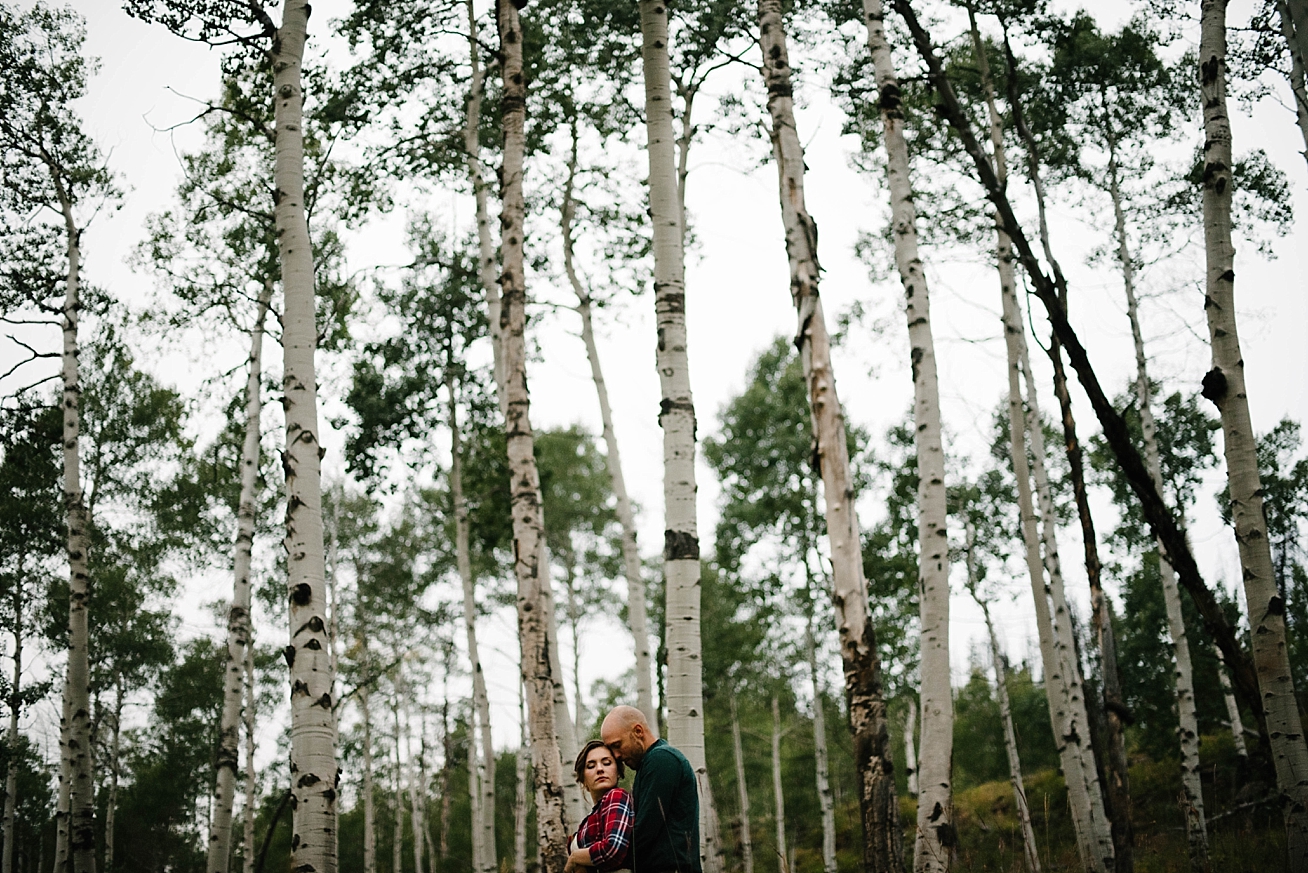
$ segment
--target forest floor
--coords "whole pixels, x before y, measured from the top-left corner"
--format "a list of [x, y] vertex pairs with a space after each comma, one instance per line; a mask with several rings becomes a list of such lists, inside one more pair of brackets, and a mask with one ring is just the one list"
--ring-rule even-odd
[[[1205, 737], [1204, 784], [1212, 870], [1228, 873], [1269, 873], [1285, 867], [1284, 829], [1278, 805], [1259, 801], [1267, 794], [1265, 785], [1245, 783], [1241, 789], [1235, 758], [1228, 739]], [[1180, 793], [1179, 763], [1175, 760], [1154, 761], [1140, 755], [1132, 760], [1130, 779], [1135, 836], [1134, 857], [1136, 873], [1181, 873], [1190, 869], [1184, 825], [1178, 800]], [[954, 870], [1022, 873], [1023, 847], [1014, 794], [1009, 781], [984, 783], [955, 793], [955, 819], [960, 843]], [[1079, 870], [1065, 784], [1056, 769], [1030, 773], [1024, 782], [1043, 871]], [[905, 824], [905, 848], [911, 851], [916, 802], [906, 797], [900, 807]]]

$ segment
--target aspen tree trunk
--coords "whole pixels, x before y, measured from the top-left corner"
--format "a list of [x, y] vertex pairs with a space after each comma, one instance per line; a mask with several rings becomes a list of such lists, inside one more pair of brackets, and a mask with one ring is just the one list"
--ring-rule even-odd
[[582, 335], [600, 408], [603, 438], [606, 446], [606, 462], [615, 499], [615, 510], [623, 532], [622, 541], [623, 568], [627, 585], [628, 621], [634, 642], [637, 707], [644, 713], [651, 724], [658, 724], [657, 712], [654, 707], [651, 680], [651, 665], [645, 585], [642, 575], [633, 508], [627, 491], [609, 398], [593, 330], [591, 297], [575, 269], [573, 226], [575, 214], [575, 178], [578, 166], [578, 139], [573, 121], [570, 159], [561, 215], [561, 229], [565, 272], [578, 299], [577, 311], [582, 321]]
[[572, 644], [572, 662], [573, 692], [575, 709], [574, 724], [580, 727], [584, 722], [580, 668], [581, 658], [580, 649], [581, 643], [579, 634], [580, 614], [580, 607], [576, 591], [576, 560], [570, 549], [565, 558], [565, 585], [568, 602], [568, 621]]
[[1226, 0], [1202, 0], [1200, 56], [1205, 138], [1203, 205], [1207, 268], [1204, 306], [1210, 333], [1213, 367], [1203, 380], [1203, 395], [1217, 404], [1222, 424], [1231, 511], [1242, 568], [1254, 654], [1287, 833], [1288, 869], [1297, 872], [1308, 871], [1308, 756], [1286, 646], [1285, 603], [1277, 589], [1267, 533], [1253, 427], [1250, 419], [1234, 298], [1234, 250], [1231, 240], [1232, 163], [1230, 126], [1226, 105]]
[[430, 783], [426, 768], [426, 711], [424, 708], [421, 718], [422, 739], [420, 744], [419, 763], [420, 789], [418, 797], [427, 864], [427, 869], [433, 871], [437, 870], [440, 859], [436, 857], [435, 844], [432, 835], [430, 819], [428, 808], [429, 787]]
[[771, 754], [774, 797], [776, 850], [781, 863], [788, 859], [783, 785], [781, 763], [781, 721], [779, 699], [775, 694], [771, 701], [773, 724], [771, 743]]
[[[1182, 784], [1191, 867], [1197, 873], [1210, 869], [1199, 759], [1199, 737], [1191, 657], [1178, 584], [1173, 569], [1166, 559], [1166, 548], [1156, 540], [1160, 564], [1159, 569], [1174, 657], [1174, 678], [1178, 717]], [[1155, 418], [1152, 411], [1152, 392], [1134, 282], [1135, 274], [1133, 257], [1130, 251], [1115, 154], [1110, 152], [1109, 177], [1118, 246], [1118, 258], [1122, 273], [1137, 368], [1135, 389], [1148, 471], [1159, 493], [1164, 492]]]
[[918, 772], [916, 747], [917, 727], [917, 706], [916, 701], [911, 695], [908, 699], [908, 707], [905, 717], [904, 734], [907, 788], [908, 795], [917, 799], [919, 793]]
[[[254, 873], [255, 859], [255, 807], [257, 799], [255, 760], [255, 721], [257, 701], [253, 652], [253, 638], [251, 634], [245, 653], [245, 690], [246, 698], [244, 714], [245, 742], [245, 794], [243, 814], [244, 835], [243, 846], [244, 873]], [[374, 869], [364, 873], [375, 873]]]
[[1224, 659], [1220, 649], [1214, 649], [1220, 663], [1218, 671], [1219, 684], [1222, 689], [1230, 727], [1233, 737], [1233, 744], [1238, 756], [1243, 760], [1247, 760], [1248, 756], [1247, 748], [1244, 738], [1244, 728], [1238, 704], [1233, 692]]
[[805, 639], [810, 681], [814, 704], [813, 725], [815, 757], [815, 777], [823, 833], [822, 852], [824, 873], [836, 873], [837, 867], [836, 859], [834, 801], [830, 785], [828, 755], [822, 687], [820, 681], [816, 642], [814, 637], [811, 614], [806, 622]]
[[929, 310], [929, 293], [917, 245], [916, 210], [912, 199], [908, 152], [904, 136], [899, 87], [884, 30], [884, 11], [880, 0], [863, 0], [868, 40], [875, 70], [886, 152], [897, 265], [905, 293], [914, 386], [915, 445], [918, 464], [919, 590], [921, 617], [921, 687], [922, 727], [919, 769], [919, 797], [914, 862], [916, 872], [948, 870], [957, 840], [952, 818], [952, 750], [953, 716], [950, 684], [948, 638], [949, 610], [947, 516], [937, 377]]
[[115, 677], [115, 701], [113, 715], [112, 735], [110, 746], [110, 778], [108, 795], [106, 802], [104, 825], [104, 868], [107, 872], [113, 869], [115, 842], [114, 836], [120, 776], [120, 756], [121, 718], [124, 694], [121, 677]]
[[486, 182], [480, 156], [480, 143], [479, 136], [481, 107], [485, 89], [484, 74], [480, 64], [476, 19], [473, 0], [465, 0], [468, 24], [471, 82], [466, 108], [466, 122], [464, 130], [464, 141], [469, 177], [475, 200], [479, 260], [478, 275], [487, 301], [489, 330], [492, 342], [494, 379], [501, 416], [506, 414], [505, 368], [501, 339], [503, 327], [501, 294], [496, 273], [496, 254], [491, 232], [489, 212], [489, 187]]
[[449, 856], [449, 838], [452, 795], [450, 788], [450, 777], [453, 766], [453, 746], [448, 717], [449, 702], [447, 696], [442, 703], [442, 731], [443, 757], [440, 788], [441, 807], [439, 843], [439, 854], [442, 861]]
[[554, 692], [556, 666], [550, 657], [551, 609], [543, 557], [543, 526], [539, 478], [533, 451], [534, 437], [530, 420], [525, 337], [524, 211], [523, 171], [526, 88], [523, 67], [522, 30], [515, 5], [509, 0], [496, 0], [496, 15], [503, 61], [502, 119], [504, 150], [501, 184], [501, 235], [502, 269], [500, 281], [503, 298], [503, 347], [507, 409], [505, 423], [510, 474], [522, 678], [526, 686], [537, 793], [538, 834], [543, 870], [560, 871], [566, 861], [568, 829], [564, 817], [564, 782], [556, 726]]
[[[1295, 107], [1296, 120], [1306, 149], [1301, 153], [1308, 161], [1308, 87], [1305, 83], [1305, 47], [1304, 43], [1308, 43], [1308, 10], [1304, 13], [1301, 21], [1296, 24], [1292, 17], [1288, 3], [1283, 0], [1278, 0], [1277, 5], [1280, 28], [1289, 49], [1291, 64], [1289, 79]], [[1295, 38], [1299, 32], [1305, 35], [1302, 43]]]
[[450, 481], [455, 517], [456, 562], [462, 587], [466, 641], [473, 683], [475, 721], [480, 727], [480, 735], [470, 737], [470, 746], [475, 750], [480, 742], [481, 766], [470, 771], [470, 775], [481, 773], [480, 793], [473, 807], [479, 814], [473, 816], [473, 851], [476, 873], [492, 873], [498, 866], [495, 854], [495, 758], [491, 735], [489, 701], [485, 678], [480, 660], [476, 629], [477, 604], [470, 557], [468, 512], [462, 482], [462, 438], [458, 415], [457, 389], [452, 368], [447, 367], [446, 388], [449, 398], [449, 424], [452, 438]]
[[67, 267], [62, 325], [63, 437], [64, 494], [70, 586], [68, 661], [64, 694], [65, 727], [62, 742], [68, 772], [61, 781], [61, 790], [68, 790], [65, 847], [56, 846], [56, 870], [72, 869], [76, 873], [95, 873], [94, 779], [92, 770], [89, 686], [88, 627], [90, 520], [80, 480], [80, 409], [81, 389], [78, 360], [79, 351], [81, 230], [76, 225], [71, 198], [53, 167], [49, 168], [59, 198], [65, 228]]
[[697, 527], [695, 460], [695, 413], [689, 374], [685, 309], [683, 219], [676, 166], [669, 64], [667, 8], [661, 0], [640, 0], [640, 12], [651, 218], [653, 233], [655, 307], [658, 335], [656, 358], [662, 396], [658, 421], [663, 431], [664, 463], [666, 642], [668, 653], [667, 705], [669, 742], [681, 749], [694, 769], [704, 802], [700, 804], [700, 854], [705, 873], [718, 873], [721, 864], [705, 758], [700, 627], [700, 551]]
[[370, 691], [367, 683], [371, 681], [371, 676], [366, 676], [360, 688], [360, 705], [363, 727], [363, 799], [364, 832], [363, 838], [364, 873], [377, 873], [373, 760], [372, 751], [372, 726], [370, 704]]
[[[401, 762], [399, 705], [398, 691], [392, 701], [392, 709], [394, 732], [394, 788], [393, 793], [394, 817], [392, 856], [392, 871], [398, 873], [402, 870], [404, 805], [402, 778], [403, 767]], [[443, 791], [443, 796], [448, 796], [448, 791]]]
[[527, 865], [526, 849], [527, 843], [527, 824], [530, 769], [530, 751], [522, 683], [519, 681], [519, 701], [521, 732], [521, 741], [515, 760], [516, 765], [515, 780], [516, 789], [514, 811], [514, 873], [526, 873]]
[[[423, 856], [423, 830], [421, 804], [419, 798], [420, 788], [418, 777], [419, 766], [414, 760], [412, 736], [410, 730], [410, 714], [406, 710], [402, 728], [408, 766], [405, 769], [405, 780], [408, 790], [413, 838], [414, 873], [424, 873]], [[475, 772], [469, 775], [475, 779]]]
[[1242, 703], [1258, 716], [1261, 735], [1267, 735], [1254, 661], [1245, 653], [1211, 590], [1204, 582], [1184, 534], [1150, 480], [1143, 461], [1132, 441], [1125, 421], [1102, 388], [1086, 349], [1069, 322], [1058, 297], [1062, 277], [1049, 278], [1044, 272], [983, 149], [975, 137], [969, 117], [964, 110], [927, 33], [908, 0], [893, 0], [893, 5], [901, 13], [938, 96], [936, 111], [949, 123], [972, 162], [978, 178], [1008, 229], [1016, 254], [1034, 286], [1034, 293], [1041, 301], [1101, 425], [1105, 437], [1133, 491], [1140, 500], [1143, 513], [1153, 532], [1167, 544], [1179, 580], [1191, 595], [1209, 631], [1226, 658]]
[[[6, 769], [3, 833], [4, 845], [1, 873], [14, 873], [14, 849], [16, 842], [16, 810], [18, 799], [18, 777], [17, 756], [19, 736], [19, 718], [22, 704], [21, 685], [23, 662], [24, 638], [24, 609], [23, 586], [16, 579], [11, 585], [11, 606], [13, 613], [14, 640], [12, 674], [9, 702], [9, 724], [5, 742], [9, 751]], [[19, 579], [25, 573], [25, 566], [19, 565]]]
[[742, 873], [754, 873], [752, 836], [751, 832], [748, 789], [745, 770], [741, 733], [736, 696], [733, 691], [729, 699], [730, 706], [733, 748], [733, 753], [738, 791], [740, 834], [742, 854]]
[[989, 609], [989, 602], [979, 597], [975, 558], [975, 530], [970, 521], [967, 526], [966, 541], [967, 587], [974, 600], [983, 611], [995, 673], [997, 694], [1004, 731], [1005, 746], [1010, 772], [1010, 780], [1015, 792], [1015, 804], [1023, 834], [1025, 864], [1029, 873], [1040, 873], [1039, 857], [1026, 796], [1007, 686], [1006, 666], [1007, 661], [1000, 646]]
[[485, 864], [485, 848], [482, 844], [480, 826], [484, 816], [481, 806], [481, 787], [485, 777], [478, 760], [477, 744], [472, 738], [472, 733], [478, 728], [475, 709], [469, 712], [470, 740], [468, 744], [467, 761], [469, 776], [469, 790], [473, 869], [478, 870], [483, 869]]
[[336, 731], [332, 696], [334, 680], [330, 660], [326, 601], [315, 362], [316, 339], [314, 265], [304, 203], [302, 58], [310, 9], [306, 0], [287, 0], [275, 45], [274, 70], [276, 140], [275, 167], [276, 206], [275, 213], [284, 295], [284, 402], [286, 425], [285, 461], [287, 505], [286, 528], [290, 632], [287, 654], [291, 676], [291, 749], [293, 830], [300, 838], [292, 850], [292, 867], [316, 873], [336, 873], [336, 806], [338, 770], [335, 752]]
[[1090, 850], [1109, 868], [1117, 867], [1110, 823], [1104, 804], [1093, 747], [1090, 742], [1090, 726], [1072, 617], [1066, 598], [1056, 539], [1055, 509], [1044, 460], [1047, 456], [1037, 393], [1023, 339], [1019, 352], [1027, 389], [1026, 402], [1031, 414], [1026, 423], [1031, 446], [1031, 471], [1041, 518], [1041, 536], [1049, 582], [1048, 591], [1052, 613], [1054, 653], [1059, 662], [1065, 699], [1065, 716], [1063, 741], [1076, 759], [1076, 768], [1066, 776], [1069, 782], [1080, 780], [1075, 788], [1069, 788], [1069, 796], [1078, 795], [1073, 804], [1085, 803], [1083, 814], [1091, 841]]
[[1034, 504], [1025, 435], [1035, 428], [1028, 427], [1021, 391], [1022, 351], [1025, 344], [1023, 322], [1016, 295], [1012, 266], [1011, 249], [1006, 251], [1006, 238], [1001, 237], [999, 259], [1009, 382], [1009, 414], [1010, 452], [1016, 480], [1027, 568], [1031, 584], [1052, 729], [1067, 786], [1079, 856], [1084, 870], [1105, 873], [1114, 868], [1111, 838], [1099, 833], [1106, 828], [1101, 815], [1098, 823], [1093, 818], [1083, 760], [1076, 746], [1085, 730], [1085, 719], [1080, 719], [1080, 734], [1076, 728], [1077, 720], [1070, 711], [1072, 704], [1066, 675], [1067, 667], [1059, 652], [1044, 575], [1038, 519]]
[[[1090, 591], [1096, 639], [1104, 680], [1102, 717], [1108, 733], [1103, 772], [1108, 780], [1104, 797], [1114, 848], [1114, 863], [1118, 873], [1133, 871], [1133, 832], [1124, 728], [1120, 713], [1124, 710], [1117, 667], [1116, 648], [1109, 603], [1101, 585], [1101, 565], [1084, 473], [1083, 455], [1077, 433], [1058, 332], [1054, 330], [1047, 350], [1052, 366], [1055, 392], [1060, 407], [1065, 447], [1082, 534], [1085, 567]], [[1065, 314], [1068, 302], [1067, 286], [1051, 245], [1038, 144], [1026, 123], [1022, 108], [1015, 62], [1005, 24], [1004, 45], [1009, 101], [1015, 126], [1026, 148], [1029, 176], [1036, 196], [1039, 236], [1047, 263], [1058, 281], [1059, 301]], [[996, 158], [996, 177], [1006, 180], [1006, 164], [999, 165], [1003, 156], [1002, 121], [997, 112], [985, 54], [971, 10], [973, 38], [986, 86]], [[1055, 600], [1055, 621], [1060, 617], [1058, 603], [1062, 598], [1061, 568], [1055, 574], [1056, 558], [1049, 577]], [[1100, 762], [1095, 759], [1094, 726], [1089, 720], [1090, 701], [1086, 699], [1086, 726], [1092, 738], [1087, 747], [1098, 778]], [[1039, 495], [1046, 494], [1040, 488], [1044, 454], [1039, 454], [1034, 468]], [[1080, 682], [1079, 658], [1070, 677]], [[1045, 533], [1047, 539], [1053, 536], [1052, 524], [1046, 518]], [[1067, 638], [1076, 646], [1069, 620]], [[1011, 239], [1004, 239], [1011, 264]], [[1024, 357], [1023, 364], [1030, 380], [1031, 372]]]
[[234, 578], [232, 598], [228, 613], [226, 664], [224, 668], [224, 693], [217, 758], [217, 768], [213, 798], [213, 819], [209, 839], [206, 868], [209, 873], [227, 873], [232, 853], [232, 824], [237, 772], [239, 765], [239, 734], [244, 687], [243, 682], [246, 649], [250, 646], [251, 566], [256, 507], [256, 486], [260, 458], [262, 349], [265, 321], [275, 284], [271, 278], [265, 278], [257, 304], [256, 317], [251, 331], [245, 399], [245, 429], [240, 466], [240, 486], [234, 554]]

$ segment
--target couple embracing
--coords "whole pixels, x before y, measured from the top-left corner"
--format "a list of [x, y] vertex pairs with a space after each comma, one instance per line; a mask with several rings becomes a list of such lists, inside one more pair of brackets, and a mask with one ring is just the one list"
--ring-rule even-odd
[[[630, 706], [617, 706], [604, 718], [600, 739], [587, 742], [576, 759], [574, 770], [577, 781], [590, 792], [595, 804], [572, 839], [566, 873], [584, 873], [629, 870], [639, 873], [701, 873], [699, 850], [699, 813], [696, 777], [686, 757], [659, 737], [640, 710]], [[618, 785], [628, 765], [637, 772], [630, 793]]]

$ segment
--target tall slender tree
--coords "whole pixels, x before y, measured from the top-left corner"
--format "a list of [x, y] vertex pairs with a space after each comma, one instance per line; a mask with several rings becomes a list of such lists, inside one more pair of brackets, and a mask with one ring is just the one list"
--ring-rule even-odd
[[1231, 514], [1237, 541], [1252, 633], [1253, 649], [1287, 833], [1288, 870], [1308, 872], [1308, 745], [1304, 736], [1286, 644], [1284, 596], [1278, 592], [1272, 560], [1238, 332], [1234, 294], [1234, 250], [1231, 231], [1232, 175], [1232, 134], [1226, 103], [1226, 0], [1203, 0], [1201, 6], [1200, 71], [1204, 132], [1203, 210], [1206, 263], [1205, 308], [1212, 349], [1212, 368], [1203, 379], [1203, 395], [1217, 406], [1221, 418]]
[[919, 587], [922, 643], [921, 736], [919, 755], [919, 799], [914, 865], [918, 872], [948, 870], [956, 840], [952, 810], [952, 698], [949, 686], [948, 628], [948, 554], [944, 465], [934, 348], [929, 317], [929, 292], [917, 244], [916, 209], [913, 201], [900, 89], [884, 27], [884, 8], [880, 0], [863, 0], [867, 39], [873, 62], [886, 151], [897, 268], [905, 291], [915, 397], [914, 410], [918, 481]]
[[502, 62], [503, 88], [501, 111], [504, 157], [501, 172], [501, 229], [502, 351], [505, 367], [505, 428], [510, 475], [522, 678], [526, 688], [537, 797], [537, 820], [541, 860], [546, 869], [559, 869], [565, 861], [568, 827], [564, 817], [562, 763], [555, 731], [554, 690], [556, 665], [550, 657], [550, 634], [554, 631], [544, 613], [553, 606], [546, 594], [540, 483], [535, 461], [526, 365], [525, 314], [523, 157], [525, 146], [526, 79], [524, 74], [523, 31], [516, 5], [508, 0], [496, 0], [496, 16]]

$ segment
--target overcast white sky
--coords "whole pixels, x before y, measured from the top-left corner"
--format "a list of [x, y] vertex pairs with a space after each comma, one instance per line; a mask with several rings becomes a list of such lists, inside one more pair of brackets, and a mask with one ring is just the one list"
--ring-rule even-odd
[[[75, 0], [89, 24], [88, 50], [103, 61], [81, 110], [127, 192], [121, 211], [98, 220], [85, 238], [87, 274], [115, 295], [144, 306], [153, 280], [133, 272], [124, 259], [143, 236], [143, 219], [168, 205], [180, 175], [176, 151], [194, 146], [198, 131], [160, 132], [194, 114], [195, 104], [181, 96], [208, 98], [218, 87], [218, 53], [132, 20], [113, 1]], [[707, 140], [693, 152], [688, 202], [700, 243], [687, 274], [691, 369], [701, 436], [715, 432], [717, 412], [742, 387], [749, 361], [776, 336], [795, 330], [773, 167], [749, 159], [758, 151]], [[829, 318], [861, 300], [885, 331], [856, 335], [835, 357], [839, 387], [850, 418], [878, 436], [907, 411], [912, 394], [898, 281], [872, 284], [852, 252], [857, 232], [878, 227], [886, 208], [881, 180], [857, 174], [848, 161], [856, 142], [840, 136], [843, 116], [822, 88], [806, 92], [797, 122], [807, 146], [808, 207], [822, 228], [823, 294]], [[992, 409], [1006, 387], [995, 278], [982, 263], [944, 262], [926, 251], [944, 419], [954, 456], [975, 454], [986, 437]], [[1290, 237], [1276, 243], [1276, 261], [1242, 250], [1236, 272], [1242, 336], [1255, 427], [1267, 431], [1285, 414], [1301, 421], [1308, 417], [1305, 269], [1308, 236], [1302, 221]], [[601, 345], [630, 487], [641, 508], [642, 551], [652, 556], [661, 546], [661, 447], [651, 299], [646, 295], [613, 310], [601, 328]], [[1107, 215], [1076, 215], [1054, 208], [1053, 235], [1077, 296], [1073, 316], [1104, 384], [1114, 391], [1124, 386], [1134, 367], [1118, 277], [1084, 267], [1084, 255], [1111, 223]], [[539, 427], [581, 422], [598, 433], [598, 413], [578, 329], [567, 312], [542, 318], [536, 331], [544, 359], [530, 371], [534, 423]], [[1209, 365], [1200, 291], [1192, 287], [1145, 301], [1143, 317], [1158, 376], [1171, 388], [1194, 389]], [[1291, 181], [1299, 214], [1308, 213], [1308, 179], [1292, 114], [1268, 99], [1250, 115], [1235, 115], [1236, 152], [1263, 146]], [[486, 622], [487, 668], [495, 701], [497, 743], [509, 744], [516, 735], [516, 647], [510, 613]], [[1217, 522], [1210, 493], [1204, 493], [1193, 533], [1205, 575], [1216, 583], [1238, 579], [1233, 540]], [[217, 370], [235, 367], [244, 353], [233, 344], [230, 360], [160, 349], [141, 348], [140, 363], [183, 389]], [[964, 677], [970, 649], [981, 633], [980, 616], [963, 597], [955, 597], [951, 640], [956, 679]], [[380, 230], [362, 234], [352, 254], [352, 266], [404, 261], [393, 218]], [[219, 569], [188, 589], [186, 633], [216, 632], [203, 603], [221, 595]], [[1000, 610], [1002, 630], [1015, 656], [1025, 656], [1032, 612], [1022, 597]], [[593, 656], [583, 659], [583, 684], [620, 675], [631, 663], [610, 646], [588, 641]], [[700, 539], [711, 541], [719, 489], [700, 464]], [[310, 31], [321, 32], [344, 5], [340, 0], [316, 2]], [[1070, 530], [1063, 540], [1064, 565], [1075, 578], [1079, 543]], [[324, 376], [324, 405], [330, 414], [342, 384], [330, 369]], [[339, 473], [341, 437], [328, 432], [326, 470]], [[1092, 431], [1093, 414], [1078, 393], [1076, 408], [1084, 437]], [[1121, 20], [1126, 3], [1093, 4], [1105, 21]], [[596, 627], [592, 639], [622, 639], [617, 627]], [[1247, 17], [1248, 2], [1231, 3], [1231, 21]], [[473, 211], [469, 202], [452, 208], [466, 225]], [[1083, 580], [1068, 580], [1078, 600], [1085, 600]], [[451, 212], [448, 193], [431, 208]], [[868, 506], [865, 528], [875, 521], [875, 508]], [[1029, 590], [1018, 579], [1012, 592]]]

